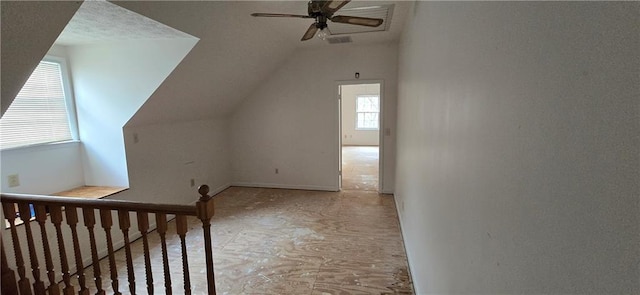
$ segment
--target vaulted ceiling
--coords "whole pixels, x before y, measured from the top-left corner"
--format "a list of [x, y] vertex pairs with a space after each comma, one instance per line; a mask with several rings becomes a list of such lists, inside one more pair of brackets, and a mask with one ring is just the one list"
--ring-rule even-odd
[[[331, 45], [317, 38], [304, 42], [299, 40], [312, 21], [308, 19], [284, 18], [256, 18], [249, 16], [253, 12], [266, 12], [306, 14], [307, 1], [115, 1], [116, 5], [152, 19], [200, 39], [192, 50], [166, 79], [128, 123], [128, 125], [140, 125], [212, 118], [230, 114], [239, 103], [250, 94], [296, 50], [322, 47], [328, 55], [337, 46], [352, 46], [348, 44]], [[343, 8], [371, 6], [386, 4], [396, 4], [389, 31], [356, 34], [352, 35], [354, 45], [388, 42], [396, 42], [399, 38], [409, 3], [401, 1], [353, 1]], [[18, 82], [17, 91], [5, 91], [5, 62], [9, 57], [5, 58], [5, 13], [3, 4], [2, 61], [3, 69], [2, 102], [6, 103], [6, 96], [18, 91], [22, 84]], [[43, 5], [42, 9], [46, 11], [60, 11], [66, 13], [57, 20], [50, 17], [51, 21], [61, 22], [75, 6], [53, 1], [49, 6], [57, 6], [52, 10]], [[53, 42], [58, 33], [55, 29], [50, 29], [45, 40], [23, 39], [29, 42]], [[34, 68], [41, 56], [32, 56], [26, 59], [35, 59]], [[46, 26], [44, 21], [36, 29]], [[14, 56], [19, 56], [21, 52], [13, 52]], [[7, 87], [17, 82], [7, 82]], [[313, 69], [309, 69], [309, 75], [313, 75]], [[16, 47], [13, 43], [9, 49]]]
[[[306, 14], [307, 5], [305, 1], [261, 1], [251, 2], [239, 1], [233, 2], [214, 1], [210, 2], [115, 2], [120, 6], [141, 14], [201, 39], [189, 54], [130, 121], [128, 125], [133, 125], [191, 119], [200, 119], [226, 115], [233, 111], [240, 101], [249, 95], [296, 50], [321, 46], [330, 51], [332, 46], [346, 46], [344, 45], [331, 45], [317, 38], [304, 42], [300, 41], [301, 36], [311, 23], [309, 19], [254, 18], [249, 15], [253, 12], [274, 12], [298, 14]], [[403, 16], [409, 3], [397, 3], [390, 31], [353, 35], [354, 44], [358, 44], [394, 41], [398, 39], [401, 31]], [[354, 2], [345, 7], [356, 6], [378, 5], [381, 3], [363, 2]], [[313, 69], [309, 69], [309, 74], [313, 75]]]

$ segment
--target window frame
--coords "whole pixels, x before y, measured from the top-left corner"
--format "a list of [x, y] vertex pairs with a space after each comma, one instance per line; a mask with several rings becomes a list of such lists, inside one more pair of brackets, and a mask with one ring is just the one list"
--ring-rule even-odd
[[[68, 121], [71, 135], [71, 139], [66, 141], [48, 142], [39, 143], [19, 146], [0, 149], [2, 151], [17, 150], [42, 146], [48, 146], [62, 144], [66, 144], [72, 142], [80, 142], [75, 103], [75, 97], [73, 91], [72, 81], [67, 58], [60, 56], [47, 54], [38, 64], [38, 65], [42, 62], [48, 62], [60, 65], [62, 84]], [[34, 73], [32, 72], [29, 77]]]
[[[380, 124], [381, 120], [380, 117], [381, 109], [380, 111], [381, 106], [381, 102], [380, 95], [378, 94], [358, 94], [360, 95], [356, 95], [355, 104], [356, 104], [355, 109], [355, 130], [362, 131], [379, 131], [380, 129]], [[358, 109], [358, 102], [361, 97], [377, 97], [378, 101], [378, 108], [377, 112], [359, 112]], [[377, 117], [378, 121], [377, 127], [373, 128], [363, 127], [359, 127], [358, 115], [361, 113], [365, 114], [368, 113], [375, 113], [379, 115]]]

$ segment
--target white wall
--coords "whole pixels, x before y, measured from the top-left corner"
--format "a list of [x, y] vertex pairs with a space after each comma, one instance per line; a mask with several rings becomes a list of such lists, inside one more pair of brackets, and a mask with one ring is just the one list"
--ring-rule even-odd
[[[358, 71], [362, 80], [375, 79], [384, 80], [385, 111], [388, 115], [381, 124], [390, 130], [390, 135], [384, 138], [385, 150], [381, 157], [385, 172], [382, 180], [383, 190], [393, 191], [396, 86], [397, 46], [383, 44], [363, 47], [338, 45], [334, 47], [298, 51], [237, 108], [231, 120], [234, 184], [239, 185], [334, 190], [338, 189], [338, 159], [339, 145], [337, 85], [335, 81], [352, 79]], [[274, 174], [277, 167], [280, 174]]]
[[[81, 144], [77, 142], [71, 142], [56, 144], [35, 146], [1, 151], [0, 157], [2, 184], [2, 193], [51, 194], [84, 185], [84, 177], [82, 168], [81, 151]], [[8, 185], [8, 176], [14, 174], [19, 174], [20, 186], [10, 188]]]
[[569, 3], [565, 2], [523, 3], [416, 2], [400, 46], [396, 196], [416, 294], [640, 294], [639, 150], [640, 36], [638, 21], [639, 3]]
[[[208, 184], [212, 195], [228, 187], [231, 182], [231, 152], [228, 119], [219, 119], [177, 123], [129, 127], [125, 127], [125, 140], [131, 188], [127, 191], [113, 197], [117, 198], [133, 200], [144, 202], [174, 204], [190, 204], [196, 201], [199, 196], [197, 192], [198, 185]], [[196, 186], [191, 187], [190, 182], [193, 178]], [[138, 137], [138, 142], [134, 142], [134, 136]]]
[[73, 46], [69, 48], [73, 78], [80, 137], [83, 143], [83, 159], [86, 185], [129, 186], [127, 167], [122, 129], [125, 124], [158, 87], [196, 43], [197, 39], [155, 40], [138, 40], [111, 42], [100, 44]]
[[[76, 142], [40, 145], [0, 151], [0, 176], [2, 180], [2, 192], [40, 194], [49, 194], [84, 185], [84, 175], [81, 154], [81, 143]], [[54, 45], [48, 50], [47, 55], [68, 59], [66, 48]], [[20, 186], [9, 188], [8, 183], [8, 175], [19, 174]]]
[[379, 143], [379, 130], [356, 130], [356, 124], [357, 117], [356, 114], [356, 101], [358, 95], [380, 95], [380, 88], [378, 84], [362, 84], [358, 85], [342, 85], [342, 145], [365, 146], [377, 146]]
[[[208, 184], [211, 188], [210, 194], [214, 194], [228, 187], [230, 180], [230, 152], [227, 119], [178, 123], [167, 125], [156, 125], [129, 127], [125, 128], [127, 152], [131, 188], [109, 198], [133, 200], [142, 202], [172, 204], [191, 204], [198, 199], [197, 186], [201, 184]], [[59, 145], [36, 147], [29, 151], [19, 150], [7, 152], [26, 153], [24, 157], [11, 156], [6, 162], [3, 154], [3, 177], [12, 170], [4, 169], [5, 165], [27, 169], [31, 164], [35, 171], [31, 174], [21, 173], [21, 181], [28, 189], [2, 190], [6, 192], [45, 194], [53, 191], [39, 189], [41, 185], [75, 187], [84, 183], [67, 183], [67, 178], [82, 177], [79, 142]], [[78, 211], [79, 217], [78, 232], [85, 267], [91, 262], [88, 233], [83, 223], [82, 212]], [[39, 225], [32, 221], [32, 228], [40, 263], [41, 277], [46, 279]], [[47, 222], [47, 232], [54, 263], [59, 268], [55, 230], [51, 224]], [[76, 271], [69, 229], [65, 223], [63, 230], [71, 272]], [[106, 256], [106, 241], [96, 212], [97, 223], [96, 234], [99, 256]], [[9, 230], [4, 230], [3, 234], [10, 267], [15, 270], [15, 258]], [[117, 214], [114, 213], [112, 234], [116, 249], [123, 246], [123, 236], [119, 228]], [[27, 244], [25, 238], [25, 226], [18, 226], [18, 233], [21, 238], [21, 247], [25, 262], [29, 265]], [[135, 216], [131, 216], [131, 240], [139, 237]], [[151, 229], [155, 228], [155, 217], [150, 214]], [[195, 179], [196, 187], [190, 187], [190, 178]], [[133, 142], [133, 133], [138, 135], [138, 143]], [[32, 277], [29, 270], [27, 276]], [[58, 280], [61, 272], [57, 272]]]
[[[112, 197], [146, 202], [191, 204], [198, 198], [197, 185], [204, 183], [210, 186], [213, 194], [227, 187], [230, 182], [230, 152], [227, 119], [221, 119], [160, 125], [129, 127], [125, 143], [123, 127], [158, 86], [190, 50], [198, 39], [134, 41], [70, 47], [70, 51], [82, 143], [71, 143], [34, 147], [26, 149], [2, 151], [2, 192], [45, 194], [60, 191], [85, 184], [82, 159], [83, 143], [88, 185], [128, 185], [127, 164], [131, 178], [131, 189]], [[40, 48], [28, 48], [34, 52], [16, 57], [17, 63], [12, 69], [17, 78], [22, 66], [33, 62], [35, 68], [40, 59], [32, 60]], [[88, 235], [80, 217], [79, 239], [85, 266], [90, 260]], [[67, 254], [72, 274], [75, 270], [69, 229], [63, 225]], [[5, 28], [22, 29], [5, 23], [5, 14], [14, 10], [6, 10], [4, 1], [2, 7], [3, 31], [3, 44], [12, 44], [12, 50], [17, 47], [21, 51], [27, 48], [5, 40]], [[59, 267], [55, 233], [51, 224], [47, 224], [49, 242], [53, 251], [53, 262]], [[10, 235], [5, 229], [3, 233], [10, 267], [16, 269]], [[122, 246], [123, 238], [118, 226], [118, 217], [114, 216], [113, 236], [116, 249]], [[21, 187], [7, 189], [6, 175], [20, 173]], [[98, 224], [97, 233], [99, 255], [103, 257], [106, 253], [105, 239]], [[29, 264], [24, 231], [25, 225], [18, 228], [25, 263]], [[36, 242], [36, 250], [39, 256], [41, 277], [45, 279], [41, 243]], [[5, 56], [3, 47], [3, 104], [5, 101]], [[39, 226], [32, 222], [33, 236], [39, 241], [40, 233]], [[132, 221], [131, 240], [138, 237], [137, 224]], [[27, 19], [23, 6], [17, 16]], [[54, 53], [65, 53], [65, 48], [53, 48]], [[138, 135], [139, 141], [133, 144], [133, 132]], [[39, 14], [44, 6], [40, 5], [33, 9]], [[50, 40], [49, 47], [53, 40], [38, 35], [38, 40]], [[128, 148], [126, 152], [131, 161], [126, 163], [125, 144]], [[189, 182], [192, 177], [197, 186], [191, 187]], [[154, 228], [154, 216], [149, 217]], [[46, 21], [58, 21], [49, 17]], [[51, 35], [50, 30], [43, 31]]]
[[[129, 189], [109, 198], [122, 199], [153, 203], [178, 204], [192, 204], [198, 199], [197, 186], [201, 184], [208, 184], [211, 188], [210, 194], [214, 194], [228, 187], [230, 181], [230, 152], [227, 119], [218, 119], [160, 125], [125, 127], [124, 135], [120, 142], [126, 149], [128, 172], [131, 180]], [[20, 173], [23, 186], [10, 190], [5, 190], [6, 181], [3, 182], [3, 192], [11, 192], [35, 194], [44, 194], [83, 185], [84, 181], [82, 169], [80, 142], [66, 144], [36, 147], [26, 150], [2, 151], [3, 180], [7, 178], [4, 174]], [[82, 220], [82, 212], [78, 211], [79, 217], [78, 231], [81, 251], [85, 266], [91, 262], [88, 234]], [[40, 230], [38, 224], [32, 221], [32, 228], [41, 267], [41, 278], [45, 278], [44, 260], [40, 238]], [[63, 225], [68, 260], [72, 273], [76, 271], [70, 232], [67, 226]], [[96, 235], [99, 257], [106, 256], [106, 241], [99, 220], [97, 215]], [[55, 229], [48, 222], [47, 232], [54, 262], [59, 268]], [[116, 250], [123, 246], [123, 236], [119, 228], [117, 214], [114, 213], [112, 234]], [[15, 259], [9, 231], [4, 229], [4, 233], [9, 266], [15, 270]], [[90, 135], [100, 137], [116, 129], [111, 126], [101, 126]], [[134, 215], [131, 219], [130, 239], [134, 239], [140, 236]], [[25, 263], [29, 264], [26, 240], [21, 239], [21, 247]], [[139, 89], [129, 89], [130, 93], [120, 94], [126, 98], [133, 94], [139, 94]], [[25, 226], [19, 226], [18, 231], [19, 237], [25, 237]], [[127, 111], [131, 112], [130, 104], [126, 106], [120, 119], [124, 120]], [[151, 229], [155, 228], [155, 217], [150, 214]], [[108, 111], [113, 111], [106, 101], [102, 106]], [[40, 189], [41, 186], [63, 187], [54, 189]], [[132, 87], [144, 85], [115, 85], [117, 81], [110, 85]], [[70, 179], [82, 179], [82, 183], [73, 183]], [[195, 179], [195, 187], [190, 186], [190, 178]], [[11, 153], [9, 160], [5, 161], [5, 153]], [[4, 169], [7, 167], [17, 167], [22, 170]], [[100, 124], [99, 118], [91, 118], [98, 121], [89, 122]], [[134, 132], [139, 140], [134, 142]], [[29, 270], [26, 276], [33, 277]], [[59, 271], [56, 279], [61, 280]], [[103, 77], [106, 81], [112, 78]]]
[[[172, 204], [193, 204], [198, 198], [197, 187], [201, 184], [208, 184], [211, 189], [210, 196], [228, 187], [230, 182], [230, 163], [229, 128], [227, 119], [219, 119], [178, 123], [163, 125], [153, 125], [130, 127], [125, 127], [127, 154], [131, 188], [108, 198], [132, 200], [142, 202]], [[44, 159], [34, 150], [26, 159], [33, 162], [40, 161], [45, 164], [51, 162], [63, 162], [56, 165], [48, 165], [59, 170], [43, 169], [42, 175], [34, 175], [38, 181], [32, 181], [31, 177], [24, 180], [30, 185], [27, 191], [14, 191], [20, 193], [48, 193], [39, 191], [33, 185], [48, 183], [55, 180], [63, 184], [64, 177], [52, 178], [51, 175], [65, 175], [59, 171], [74, 171], [64, 167], [73, 163], [66, 160], [74, 158], [64, 153], [69, 153], [79, 160], [80, 149], [78, 143], [72, 143], [75, 149], [65, 148], [61, 145], [54, 146], [61, 152], [44, 151], [53, 158]], [[84, 225], [80, 209], [78, 231], [84, 266], [90, 264], [91, 260], [88, 233]], [[41, 278], [46, 278], [39, 225], [32, 221], [32, 228], [41, 267]], [[47, 232], [54, 263], [59, 268], [59, 257], [54, 227], [48, 221]], [[64, 223], [63, 231], [68, 259], [72, 273], [76, 271], [69, 228]], [[106, 240], [100, 224], [98, 212], [96, 212], [97, 223], [96, 228], [96, 237], [100, 258], [106, 255]], [[5, 229], [3, 233], [10, 268], [15, 269], [15, 259], [10, 232]], [[117, 214], [113, 213], [114, 225], [112, 231], [115, 249], [124, 246], [123, 236], [119, 228]], [[25, 238], [25, 225], [17, 227], [25, 263], [29, 265], [27, 244]], [[135, 218], [132, 214], [130, 234], [131, 241], [140, 236]], [[149, 215], [151, 229], [155, 228], [155, 215]], [[192, 177], [197, 185], [191, 187], [189, 181]], [[134, 143], [134, 134], [137, 134], [138, 142]], [[81, 164], [78, 160], [75, 165], [81, 168]], [[8, 161], [7, 165], [12, 165], [13, 161]], [[60, 271], [56, 276], [60, 281]], [[3, 174], [5, 162], [3, 158]], [[29, 270], [27, 276], [32, 277]], [[69, 173], [66, 177], [74, 176]]]

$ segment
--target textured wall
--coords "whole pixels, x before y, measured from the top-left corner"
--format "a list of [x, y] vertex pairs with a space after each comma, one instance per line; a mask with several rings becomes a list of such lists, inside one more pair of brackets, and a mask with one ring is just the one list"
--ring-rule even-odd
[[[356, 71], [360, 73], [360, 80], [384, 80], [385, 114], [389, 115], [383, 119], [383, 128], [390, 128], [390, 135], [384, 137], [384, 151], [381, 155], [384, 171], [382, 182], [383, 190], [393, 192], [395, 134], [395, 119], [397, 47], [394, 43], [368, 46], [337, 46], [324, 49], [300, 50], [290, 57], [287, 62], [250, 96], [246, 98], [231, 118], [234, 180], [236, 184], [314, 189], [334, 190], [338, 188], [338, 171], [339, 133], [338, 118], [337, 81], [352, 80]], [[279, 174], [275, 174], [275, 168], [279, 168]]]
[[[76, 102], [80, 139], [83, 143], [83, 160], [86, 185], [129, 186], [126, 156], [122, 129], [159, 86], [189, 52], [198, 40], [193, 39], [141, 40], [112, 42], [68, 47]], [[180, 100], [179, 96], [173, 99]]]
[[398, 140], [396, 196], [416, 290], [420, 294], [639, 294], [640, 220], [640, 161], [639, 156], [640, 78], [639, 3], [524, 3], [416, 2], [400, 46], [398, 114]]

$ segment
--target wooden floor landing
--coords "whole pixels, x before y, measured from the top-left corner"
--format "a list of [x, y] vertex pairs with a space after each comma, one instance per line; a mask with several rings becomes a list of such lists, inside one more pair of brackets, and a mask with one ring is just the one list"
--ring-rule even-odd
[[68, 190], [51, 194], [54, 196], [75, 197], [94, 199], [98, 199], [110, 196], [123, 191], [128, 188], [122, 187], [98, 186], [83, 186]]

